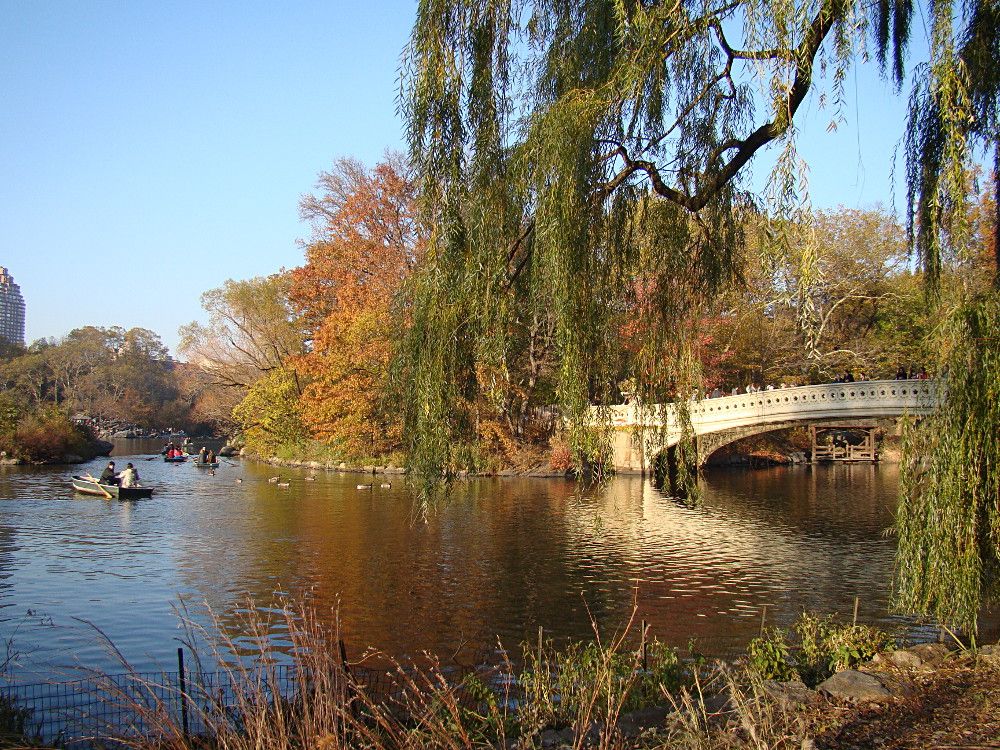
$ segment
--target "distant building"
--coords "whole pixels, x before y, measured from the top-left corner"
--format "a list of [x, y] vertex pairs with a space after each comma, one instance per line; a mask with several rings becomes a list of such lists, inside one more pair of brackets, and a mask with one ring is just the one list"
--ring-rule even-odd
[[14, 281], [5, 267], [0, 266], [0, 337], [11, 343], [24, 346], [25, 318], [25, 303], [19, 287]]

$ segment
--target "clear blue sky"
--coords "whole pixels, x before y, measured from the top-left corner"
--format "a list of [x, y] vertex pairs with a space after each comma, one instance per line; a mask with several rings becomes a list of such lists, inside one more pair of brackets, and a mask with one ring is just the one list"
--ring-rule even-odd
[[[155, 330], [172, 349], [180, 326], [202, 316], [199, 295], [231, 278], [248, 278], [301, 264], [298, 241], [309, 233], [296, 214], [299, 197], [312, 189], [317, 174], [343, 155], [373, 163], [387, 147], [402, 148], [402, 127], [397, 112], [399, 58], [413, 22], [415, 2], [158, 2], [7, 0], [0, 9], [0, 264], [8, 267], [27, 299], [27, 339], [63, 335], [79, 325], [141, 326]], [[868, 65], [848, 80], [849, 124], [831, 135], [825, 131], [830, 117], [812, 98], [803, 129], [802, 151], [810, 161], [810, 188], [815, 205], [865, 207], [892, 200], [889, 182], [890, 157], [902, 131], [904, 101], [895, 100]]]

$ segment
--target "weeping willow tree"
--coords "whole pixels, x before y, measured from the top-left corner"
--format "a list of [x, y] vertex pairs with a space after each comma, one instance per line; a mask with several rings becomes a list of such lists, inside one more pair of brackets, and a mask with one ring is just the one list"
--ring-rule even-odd
[[[794, 253], [807, 283], [814, 253], [782, 237], [780, 226], [802, 226], [809, 216], [796, 144], [796, 117], [811, 91], [839, 107], [850, 65], [872, 57], [901, 89], [915, 6], [914, 0], [577, 0], [422, 0], [404, 63], [402, 101], [426, 225], [432, 228], [425, 267], [413, 276], [405, 313], [411, 324], [397, 368], [413, 467], [435, 476], [454, 462], [456, 448], [473, 440], [483, 404], [500, 403], [509, 384], [514, 332], [523, 317], [543, 310], [554, 322], [559, 364], [557, 393], [578, 455], [602, 453], [590, 406], [615, 399], [615, 382], [625, 367], [639, 404], [682, 402], [697, 386], [697, 321], [702, 311], [729, 284], [739, 283], [746, 258], [746, 218], [763, 213], [779, 230], [769, 234], [775, 252]], [[961, 196], [978, 147], [996, 142], [996, 1], [926, 2], [919, 10], [933, 22], [929, 60], [916, 69], [907, 147], [913, 239], [934, 300], [943, 260], [961, 241]], [[928, 578], [918, 569], [943, 542], [928, 532], [937, 501], [951, 507], [988, 502], [934, 477], [948, 474], [944, 463], [906, 485], [916, 494], [901, 509], [900, 597], [912, 608], [937, 611], [934, 596], [912, 588]], [[983, 395], [998, 390], [968, 384], [966, 406], [958, 396], [963, 387], [953, 376], [941, 424], [959, 427], [962, 415], [987, 419]], [[996, 342], [977, 340], [970, 326], [950, 326], [951, 352], [970, 352], [984, 367], [996, 363], [984, 354]], [[749, 190], [747, 165], [765, 148], [778, 153], [768, 189], [761, 197]], [[968, 443], [955, 439], [931, 456], [958, 468]], [[985, 498], [998, 472], [995, 449], [976, 479]], [[986, 300], [969, 300], [955, 307], [958, 322], [964, 313], [995, 310]], [[984, 526], [973, 531], [982, 561]], [[802, 305], [802, 326], [809, 328], [808, 305]], [[992, 542], [996, 542], [994, 485]]]
[[[455, 448], [474, 434], [480, 403], [499, 403], [510, 378], [512, 331], [521, 317], [542, 308], [554, 320], [559, 362], [557, 393], [579, 458], [601, 453], [590, 405], [612, 401], [624, 367], [642, 404], [686, 399], [698, 384], [692, 356], [700, 310], [740, 275], [744, 252], [743, 220], [760, 207], [748, 187], [744, 166], [767, 144], [777, 144], [782, 154], [771, 186], [778, 214], [798, 208], [794, 120], [821, 66], [829, 69], [837, 89], [854, 54], [868, 37], [869, 17], [852, 0], [709, 0], [695, 3], [599, 1], [574, 2], [421, 1], [411, 41], [404, 59], [405, 111], [412, 159], [420, 179], [424, 218], [432, 232], [425, 268], [413, 277], [406, 313], [412, 324], [397, 373], [406, 390], [405, 407], [412, 466], [435, 475], [453, 460]], [[622, 335], [629, 324], [637, 335]]]
[[[908, 433], [897, 517], [899, 540], [896, 571], [896, 604], [903, 610], [923, 614], [974, 633], [983, 603], [995, 601], [1000, 590], [1000, 402], [1000, 248], [995, 211], [1000, 191], [1000, 134], [998, 108], [1000, 84], [1000, 4], [992, 0], [961, 3], [935, 2], [930, 5], [931, 38], [930, 59], [916, 68], [906, 140], [910, 228], [925, 277], [928, 302], [940, 308], [937, 338], [943, 400], [937, 412]], [[994, 214], [991, 218], [994, 268], [992, 288], [980, 289], [965, 282], [950, 296], [941, 295], [942, 271], [948, 259], [963, 260], [973, 248], [968, 207], [970, 172], [980, 157], [992, 157]]]

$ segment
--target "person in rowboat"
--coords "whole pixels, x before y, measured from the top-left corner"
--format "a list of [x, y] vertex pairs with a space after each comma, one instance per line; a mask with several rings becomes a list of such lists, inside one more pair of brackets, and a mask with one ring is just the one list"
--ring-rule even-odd
[[110, 461], [98, 480], [100, 484], [113, 485], [119, 485], [119, 478], [115, 471], [115, 462]]
[[202, 446], [199, 451], [198, 456], [198, 461], [201, 463], [206, 463], [207, 450], [205, 446]]
[[209, 450], [206, 457], [205, 462], [211, 464], [216, 462], [216, 458], [213, 451]]
[[131, 462], [127, 464], [125, 471], [124, 469], [118, 476], [121, 482], [121, 487], [126, 488], [136, 487], [139, 486], [139, 476], [137, 471]]

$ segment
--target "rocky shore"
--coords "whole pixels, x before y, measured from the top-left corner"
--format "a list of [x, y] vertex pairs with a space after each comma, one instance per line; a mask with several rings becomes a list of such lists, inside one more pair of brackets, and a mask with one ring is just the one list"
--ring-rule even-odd
[[[612, 728], [602, 721], [591, 722], [582, 733], [573, 727], [543, 730], [537, 740], [541, 748], [609, 747], [660, 750], [671, 748], [784, 748], [788, 750], [859, 750], [866, 747], [893, 750], [1000, 747], [1000, 645], [989, 645], [974, 651], [952, 651], [942, 644], [922, 644], [878, 654], [871, 662], [835, 674], [812, 688], [799, 681], [743, 680], [731, 676], [739, 665], [721, 665], [714, 682], [706, 683], [704, 691], [690, 692], [667, 703], [620, 715]], [[690, 726], [692, 719], [702, 723], [695, 733]], [[698, 742], [690, 745], [691, 734], [698, 735]], [[722, 690], [712, 691], [712, 684], [721, 685]], [[718, 674], [730, 676], [719, 681]]]

